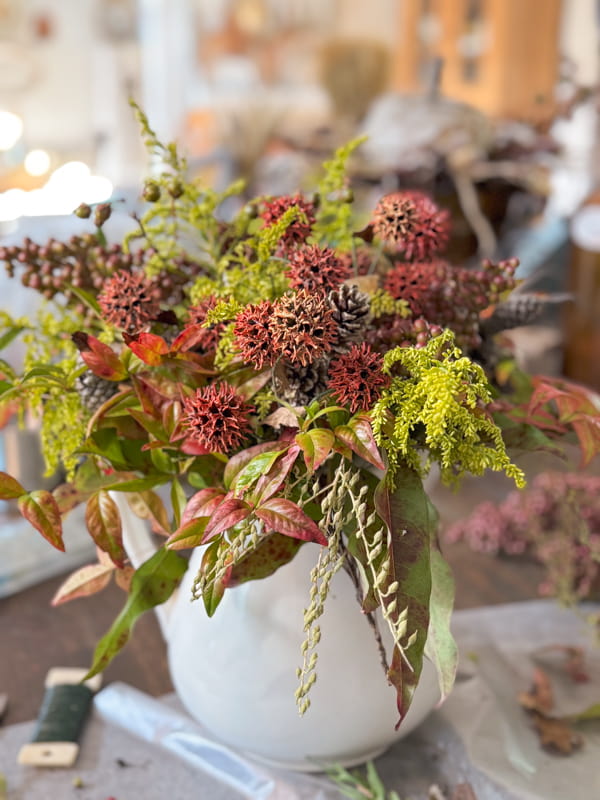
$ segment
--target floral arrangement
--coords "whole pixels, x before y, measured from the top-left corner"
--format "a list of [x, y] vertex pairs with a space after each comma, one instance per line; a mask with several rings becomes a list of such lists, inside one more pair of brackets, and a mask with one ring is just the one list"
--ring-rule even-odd
[[465, 541], [474, 551], [496, 555], [531, 557], [543, 565], [546, 575], [538, 590], [543, 596], [553, 596], [570, 605], [589, 596], [598, 589], [598, 578], [600, 574], [600, 477], [575, 473], [545, 472], [536, 477], [525, 491], [510, 493], [502, 503], [485, 502], [476, 507], [470, 516], [449, 526], [444, 535], [448, 542]]
[[[98, 549], [99, 562], [77, 571], [58, 592], [56, 603], [101, 590], [114, 577], [128, 593], [122, 612], [97, 647], [90, 675], [102, 669], [127, 641], [137, 616], [169, 598], [187, 566], [179, 550], [205, 547], [193, 593], [213, 615], [225, 591], [247, 580], [266, 579], [308, 542], [318, 544], [304, 619], [306, 639], [299, 658], [298, 708], [304, 713], [316, 675], [320, 619], [333, 575], [343, 568], [354, 583], [361, 607], [375, 633], [387, 679], [396, 687], [401, 720], [408, 709], [425, 653], [437, 664], [443, 695], [452, 685], [457, 656], [448, 626], [453, 594], [451, 574], [437, 546], [435, 513], [421, 482], [434, 462], [447, 482], [489, 469], [503, 471], [522, 487], [525, 476], [511, 461], [505, 446], [548, 446], [552, 437], [576, 434], [582, 442], [594, 444], [597, 420], [586, 405], [574, 424], [556, 406], [557, 387], [543, 381], [535, 390], [504, 370], [505, 390], [474, 358], [486, 351], [486, 326], [518, 324], [531, 312], [531, 298], [506, 299], [515, 286], [516, 261], [486, 262], [476, 271], [452, 266], [440, 257], [450, 229], [448, 214], [419, 192], [383, 196], [367, 225], [358, 231], [344, 169], [358, 141], [341, 148], [327, 164], [314, 196], [261, 197], [245, 204], [231, 220], [218, 215], [223, 202], [241, 190], [239, 183], [222, 194], [187, 179], [187, 166], [174, 145], [162, 145], [137, 109], [145, 140], [162, 171], [143, 185], [146, 210], [121, 245], [108, 245], [103, 230], [111, 206], [79, 207], [77, 216], [94, 219], [95, 231], [40, 246], [29, 241], [0, 251], [8, 272], [48, 299], [35, 321], [3, 315], [2, 347], [20, 336], [27, 348], [22, 374], [2, 361], [1, 411], [37, 414], [49, 472], [63, 467], [67, 480], [52, 492], [23, 487], [11, 475], [0, 474], [0, 499], [16, 499], [21, 512], [53, 546], [64, 550], [61, 517], [83, 502], [88, 530]], [[115, 493], [121, 494], [163, 540], [156, 554], [135, 571], [128, 563]], [[394, 644], [391, 654], [383, 648], [379, 625], [389, 626]], [[167, 487], [171, 501], [166, 505], [156, 488]]]

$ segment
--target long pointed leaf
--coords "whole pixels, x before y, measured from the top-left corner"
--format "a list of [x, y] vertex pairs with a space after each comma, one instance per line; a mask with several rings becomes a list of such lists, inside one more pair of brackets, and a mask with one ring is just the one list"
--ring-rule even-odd
[[96, 646], [92, 666], [85, 679], [89, 678], [105, 669], [114, 657], [125, 645], [129, 639], [135, 622], [141, 614], [165, 602], [171, 595], [179, 583], [187, 567], [187, 562], [175, 553], [161, 548], [135, 572], [127, 600], [122, 610], [109, 630]]
[[64, 552], [65, 548], [62, 536], [62, 522], [58, 505], [52, 494], [44, 490], [40, 490], [29, 493], [18, 498], [18, 505], [21, 513], [55, 548]]
[[430, 620], [425, 650], [425, 654], [436, 666], [442, 701], [448, 696], [454, 684], [458, 662], [458, 649], [450, 629], [450, 622], [454, 601], [454, 580], [451, 568], [434, 545], [430, 553], [432, 584], [430, 610]]

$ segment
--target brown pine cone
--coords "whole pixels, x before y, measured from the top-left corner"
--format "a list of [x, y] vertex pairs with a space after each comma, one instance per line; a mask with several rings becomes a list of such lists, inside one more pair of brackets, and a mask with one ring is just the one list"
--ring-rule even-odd
[[339, 289], [331, 291], [328, 296], [328, 300], [333, 312], [333, 317], [337, 327], [337, 339], [332, 348], [336, 354], [346, 353], [354, 343], [359, 343], [363, 341], [370, 318], [370, 306], [369, 297], [355, 286], [350, 286], [343, 284]]
[[278, 397], [294, 406], [306, 406], [318, 395], [325, 391], [327, 387], [328, 359], [320, 359], [306, 366], [292, 365], [286, 362], [278, 362], [273, 371], [273, 389]]

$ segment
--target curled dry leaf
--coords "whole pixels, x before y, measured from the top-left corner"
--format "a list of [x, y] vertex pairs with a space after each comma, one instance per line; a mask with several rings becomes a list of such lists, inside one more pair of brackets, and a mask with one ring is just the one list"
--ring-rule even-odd
[[554, 705], [554, 699], [552, 687], [550, 680], [547, 675], [540, 667], [534, 669], [533, 684], [529, 691], [519, 693], [518, 700], [521, 706], [528, 711], [535, 712], [545, 715], [551, 711]]

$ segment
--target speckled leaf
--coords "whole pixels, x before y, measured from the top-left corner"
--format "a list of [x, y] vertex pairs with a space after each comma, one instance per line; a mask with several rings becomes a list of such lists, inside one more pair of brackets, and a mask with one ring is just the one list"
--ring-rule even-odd
[[108, 584], [115, 569], [113, 564], [108, 565], [99, 563], [84, 566], [72, 573], [60, 586], [52, 599], [51, 604], [56, 606], [80, 597], [89, 596], [98, 592], [105, 588]]
[[65, 548], [62, 536], [62, 525], [60, 511], [56, 501], [50, 492], [43, 490], [39, 490], [18, 497], [18, 505], [21, 513], [55, 548], [64, 552]]
[[96, 648], [92, 666], [86, 677], [89, 678], [105, 669], [114, 657], [125, 645], [129, 639], [135, 622], [141, 614], [165, 602], [171, 595], [179, 583], [187, 567], [187, 562], [177, 554], [162, 548], [137, 569], [132, 579], [130, 591], [124, 607], [105, 636], [101, 639]]
[[257, 546], [236, 563], [233, 566], [229, 577], [226, 583], [226, 587], [232, 587], [247, 581], [265, 578], [272, 574], [280, 567], [290, 562], [294, 557], [303, 543], [302, 541], [279, 533], [271, 533], [261, 538]]
[[435, 545], [430, 552], [432, 585], [430, 609], [430, 620], [425, 650], [425, 654], [433, 663], [436, 667], [442, 700], [448, 696], [454, 684], [458, 662], [458, 650], [450, 629], [450, 622], [454, 601], [454, 580], [451, 568]]
[[429, 610], [431, 590], [431, 571], [430, 560], [431, 540], [435, 524], [435, 518], [420, 478], [416, 472], [407, 467], [395, 473], [395, 488], [392, 493], [382, 480], [375, 493], [375, 503], [378, 514], [388, 527], [391, 537], [390, 555], [391, 567], [388, 577], [382, 588], [385, 589], [396, 581], [399, 587], [388, 595], [385, 605], [396, 604], [392, 613], [395, 618], [407, 609], [407, 629], [402, 652], [398, 646], [394, 648], [388, 677], [397, 690], [397, 701], [400, 718], [398, 726], [406, 714], [421, 673], [424, 650], [429, 623]]
[[132, 492], [126, 496], [130, 507], [135, 514], [142, 519], [146, 519], [150, 520], [153, 531], [163, 535], [167, 535], [170, 528], [168, 513], [162, 500], [159, 495], [150, 490]]

